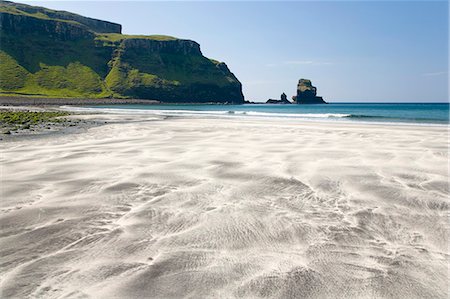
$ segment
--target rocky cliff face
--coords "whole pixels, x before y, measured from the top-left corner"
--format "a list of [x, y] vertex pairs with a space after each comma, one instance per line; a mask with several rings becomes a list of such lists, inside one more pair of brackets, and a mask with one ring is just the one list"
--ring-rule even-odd
[[65, 22], [49, 19], [41, 19], [26, 15], [20, 15], [0, 12], [0, 29], [3, 34], [12, 34], [22, 36], [30, 34], [34, 35], [41, 34], [47, 36], [45, 37], [54, 38], [60, 40], [74, 40], [82, 38], [94, 38], [95, 34], [80, 24]]
[[[193, 41], [164, 36], [132, 36], [119, 34], [121, 25], [87, 18], [65, 12], [51, 11], [41, 8], [18, 5], [8, 2], [0, 2], [0, 57], [0, 93], [8, 93], [48, 96], [87, 97], [121, 97], [151, 99], [167, 102], [198, 102], [243, 103], [242, 85], [225, 64], [207, 58], [202, 55], [199, 44]], [[34, 15], [43, 11], [47, 17], [43, 18]], [[58, 19], [53, 19], [49, 17], [57, 15]]]
[[123, 40], [116, 51], [111, 70], [106, 79], [108, 85], [112, 91], [126, 96], [138, 98], [151, 98], [166, 102], [214, 102], [243, 103], [241, 84], [224, 63], [214, 62], [202, 55], [199, 44], [193, 41], [176, 39], [163, 41], [147, 39], [132, 39]]
[[300, 79], [297, 86], [297, 93], [296, 100], [297, 104], [324, 104], [326, 103], [323, 99], [322, 97], [318, 97], [317, 94], [317, 88], [313, 86], [310, 80], [306, 79]]
[[197, 55], [201, 56], [200, 45], [194, 41], [188, 40], [175, 39], [161, 40], [144, 39], [136, 38], [131, 38], [127, 39], [123, 39], [121, 47], [129, 51], [139, 51], [144, 54], [149, 52], [156, 53], [162, 53], [180, 55]]
[[70, 21], [75, 22], [82, 25], [95, 32], [102, 33], [121, 33], [121, 25], [116, 23], [85, 17], [80, 15], [64, 11], [58, 11], [49, 9], [42, 7], [33, 6], [17, 3], [6, 1], [0, 1], [0, 5], [2, 9], [0, 11], [18, 15], [25, 15], [35, 17], [42, 19], [53, 19]]

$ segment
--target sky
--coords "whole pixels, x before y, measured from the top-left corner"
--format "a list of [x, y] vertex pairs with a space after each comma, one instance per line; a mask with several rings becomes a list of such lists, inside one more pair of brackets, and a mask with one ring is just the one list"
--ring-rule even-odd
[[287, 2], [261, 1], [203, 1], [199, 2], [179, 1], [15, 1], [23, 3], [73, 12], [86, 16], [120, 23], [125, 34], [163, 34], [196, 41], [200, 44], [203, 55], [224, 62], [243, 84], [243, 91], [247, 101], [265, 101], [269, 98], [278, 98], [283, 91], [290, 97], [296, 93], [296, 85], [300, 78], [311, 79], [318, 90], [318, 94], [330, 102], [447, 102], [449, 81], [448, 40], [449, 31], [448, 27], [449, 5], [447, 1], [294, 1]]

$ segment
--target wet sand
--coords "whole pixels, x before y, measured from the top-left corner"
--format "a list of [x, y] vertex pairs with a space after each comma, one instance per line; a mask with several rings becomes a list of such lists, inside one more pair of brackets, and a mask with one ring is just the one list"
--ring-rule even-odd
[[90, 128], [84, 133], [5, 142], [1, 144], [0, 258], [1, 298], [385, 298], [445, 298], [449, 296], [448, 199], [448, 127], [303, 122], [298, 120], [217, 118], [164, 118], [141, 115], [104, 115], [105, 125]]

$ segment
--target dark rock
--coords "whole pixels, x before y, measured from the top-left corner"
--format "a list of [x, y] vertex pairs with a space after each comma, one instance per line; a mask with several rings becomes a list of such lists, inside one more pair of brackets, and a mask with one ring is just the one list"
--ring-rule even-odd
[[280, 100], [273, 99], [269, 99], [266, 103], [267, 104], [292, 104], [287, 98], [287, 97], [285, 93], [282, 93], [280, 97]]
[[281, 102], [278, 100], [274, 99], [270, 99], [266, 101], [266, 104], [278, 104]]
[[326, 104], [322, 97], [317, 96], [317, 89], [316, 87], [312, 85], [311, 81], [307, 79], [300, 79], [297, 86], [297, 90], [296, 103], [299, 104]]

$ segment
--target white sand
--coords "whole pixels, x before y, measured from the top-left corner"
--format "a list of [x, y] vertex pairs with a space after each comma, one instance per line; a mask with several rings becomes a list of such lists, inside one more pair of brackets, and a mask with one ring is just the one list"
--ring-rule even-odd
[[3, 143], [1, 159], [0, 270], [2, 298], [176, 298], [180, 297], [199, 298], [334, 298], [446, 298], [449, 294], [448, 253], [448, 132], [446, 127], [393, 126], [272, 120], [204, 119], [159, 119], [127, 115], [125, 121], [94, 128], [85, 133]]

